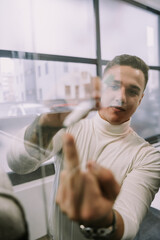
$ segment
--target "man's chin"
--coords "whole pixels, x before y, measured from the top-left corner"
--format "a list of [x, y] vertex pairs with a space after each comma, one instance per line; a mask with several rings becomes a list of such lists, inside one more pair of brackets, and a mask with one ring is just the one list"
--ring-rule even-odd
[[123, 123], [124, 122], [119, 119], [111, 118], [107, 120], [110, 124], [115, 125], [119, 125]]
[[99, 112], [100, 117], [105, 120], [109, 122], [110, 124], [114, 125], [118, 125], [122, 123], [123, 122], [122, 118], [119, 118], [121, 117], [117, 115], [119, 114], [113, 113], [112, 109], [113, 110], [112, 108], [108, 107], [104, 109], [101, 109]]

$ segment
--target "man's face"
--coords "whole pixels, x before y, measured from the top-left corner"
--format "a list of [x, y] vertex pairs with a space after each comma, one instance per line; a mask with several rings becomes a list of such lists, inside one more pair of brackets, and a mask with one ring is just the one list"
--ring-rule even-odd
[[105, 73], [103, 81], [102, 90], [101, 103], [102, 107], [99, 112], [101, 117], [109, 122], [114, 125], [117, 125], [125, 122], [130, 119], [130, 118], [136, 110], [140, 103], [143, 96], [143, 92], [145, 84], [145, 80], [143, 72], [141, 70], [135, 69], [129, 66], [122, 66], [116, 65], [111, 68]]

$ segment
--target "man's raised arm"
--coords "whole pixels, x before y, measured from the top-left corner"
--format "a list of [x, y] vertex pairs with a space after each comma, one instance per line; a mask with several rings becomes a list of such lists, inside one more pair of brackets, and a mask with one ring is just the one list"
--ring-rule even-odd
[[[38, 148], [39, 151], [44, 152], [46, 151], [53, 137], [57, 132], [57, 131], [61, 129], [63, 125], [63, 122], [65, 118], [70, 112], [64, 112], [60, 113], [47, 113], [43, 114], [36, 118], [32, 124], [27, 127], [24, 137], [26, 150], [33, 156], [34, 156], [34, 151], [30, 151], [32, 146], [36, 148]], [[52, 147], [52, 145], [51, 144], [50, 151]]]

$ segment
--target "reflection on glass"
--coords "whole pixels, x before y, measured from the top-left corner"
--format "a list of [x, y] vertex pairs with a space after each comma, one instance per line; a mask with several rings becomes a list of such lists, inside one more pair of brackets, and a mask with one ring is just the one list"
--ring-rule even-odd
[[[15, 150], [17, 145], [23, 148], [24, 140], [22, 137], [16, 135], [19, 129], [18, 123], [14, 122], [15, 121], [10, 121], [6, 119], [7, 125], [12, 124], [12, 129], [8, 126], [7, 131], [15, 131], [15, 135], [13, 132], [7, 132], [0, 129], [0, 151], [1, 155], [0, 168], [7, 172], [8, 176], [10, 179], [13, 186], [14, 193], [22, 205], [25, 212], [28, 226], [29, 236], [30, 240], [38, 239], [43, 236], [47, 234], [48, 222], [48, 214], [50, 202], [50, 192], [53, 184], [54, 174], [53, 168], [55, 167], [51, 166], [53, 162], [53, 158], [50, 162], [49, 160], [50, 165], [45, 165], [30, 174], [25, 174], [21, 173], [17, 174], [11, 171], [7, 164], [6, 155], [11, 146], [13, 140], [15, 145]], [[20, 168], [25, 169], [24, 162], [22, 161]], [[47, 169], [49, 169], [50, 174], [47, 174]], [[2, 118], [0, 121], [0, 126], [2, 127], [1, 122]], [[7, 186], [5, 182], [4, 187]]]
[[151, 70], [149, 72], [149, 78], [146, 90], [145, 90], [143, 99], [142, 100], [141, 104], [132, 118], [131, 124], [134, 130], [140, 135], [145, 138], [160, 134], [160, 100], [159, 102], [160, 94], [160, 78], [159, 71]]
[[[77, 103], [90, 98], [91, 91], [90, 87], [91, 77], [96, 75], [96, 66], [88, 64], [44, 61], [0, 58], [0, 142], [1, 166], [10, 176], [14, 177], [14, 181], [18, 181], [22, 182], [14, 187], [14, 191], [20, 201], [23, 205], [26, 213], [29, 226], [30, 240], [38, 239], [48, 233], [48, 208], [50, 212], [50, 198], [51, 190], [52, 188], [55, 194], [56, 188], [53, 188], [53, 179], [58, 177], [58, 167], [55, 162], [56, 173], [45, 177], [48, 172], [51, 174], [50, 166], [45, 164], [35, 172], [30, 175], [15, 175], [9, 167], [7, 161], [7, 154], [13, 139], [15, 142], [15, 150], [17, 144], [24, 147], [22, 137], [17, 136], [18, 131], [35, 120], [36, 115], [45, 112], [61, 112], [73, 109]], [[22, 160], [22, 170], [27, 167]], [[55, 159], [51, 159], [47, 164], [52, 164]], [[55, 196], [53, 192], [51, 196]], [[49, 166], [49, 171], [47, 170]]]
[[[90, 98], [91, 94], [90, 84], [91, 82], [91, 76], [96, 76], [96, 69], [95, 65], [75, 63], [58, 62], [31, 60], [0, 58], [0, 110], [0, 129], [8, 133], [14, 134], [20, 129], [33, 121], [36, 115], [46, 112], [62, 112], [71, 110], [80, 102]], [[1, 155], [3, 159], [6, 163], [6, 147], [9, 145], [4, 137], [0, 147]], [[5, 163], [7, 171], [9, 169]]]
[[118, 107], [122, 106], [122, 100], [121, 83], [119, 79], [121, 79], [121, 73], [118, 67], [117, 66], [117, 70], [112, 73], [112, 69], [109, 69], [104, 75], [102, 79], [102, 89], [101, 102], [101, 106], [105, 108], [106, 107], [112, 106]]
[[122, 1], [112, 0], [100, 0], [100, 21], [101, 35], [102, 57], [104, 59], [112, 59], [116, 55], [127, 53], [141, 57], [147, 64], [152, 65], [159, 65], [158, 54], [158, 16], [155, 14], [144, 10]]

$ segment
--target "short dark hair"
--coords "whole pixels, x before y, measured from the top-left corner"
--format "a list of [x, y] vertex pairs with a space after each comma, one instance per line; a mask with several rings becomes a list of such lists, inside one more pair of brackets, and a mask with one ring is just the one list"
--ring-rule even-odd
[[145, 80], [145, 85], [144, 90], [146, 86], [148, 81], [148, 72], [149, 68], [147, 64], [140, 58], [136, 56], [132, 55], [124, 54], [121, 55], [119, 55], [113, 58], [113, 60], [109, 61], [105, 68], [104, 73], [104, 75], [107, 71], [107, 70], [116, 65], [125, 66], [129, 66], [133, 68], [141, 70], [143, 72]]

